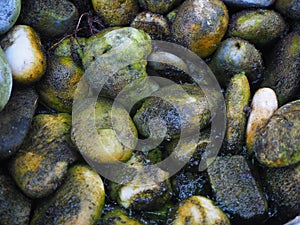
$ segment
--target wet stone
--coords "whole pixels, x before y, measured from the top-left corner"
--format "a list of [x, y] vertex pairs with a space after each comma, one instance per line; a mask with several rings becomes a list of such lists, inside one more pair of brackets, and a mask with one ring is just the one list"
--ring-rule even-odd
[[228, 31], [229, 36], [239, 37], [244, 39], [258, 46], [262, 46], [270, 43], [282, 35], [286, 28], [286, 25], [284, 20], [280, 14], [272, 10], [259, 9], [257, 10], [244, 10], [232, 15], [230, 21]]
[[168, 25], [167, 19], [162, 16], [163, 15], [156, 14], [149, 12], [143, 12], [139, 14], [135, 17], [135, 18], [131, 24], [132, 27], [143, 30], [151, 36], [152, 40], [159, 40], [167, 38], [170, 34], [169, 23]]
[[8, 101], [10, 97], [12, 89], [12, 72], [7, 59], [1, 47], [0, 48], [0, 111], [4, 108]]
[[274, 0], [223, 0], [224, 3], [229, 5], [241, 7], [267, 7], [271, 5], [276, 1]]
[[262, 82], [261, 87], [269, 87], [273, 89], [277, 94], [278, 100], [280, 106], [290, 101], [295, 100], [299, 92], [300, 80], [300, 33], [295, 32], [291, 32], [283, 38], [279, 40], [268, 54], [266, 54], [266, 63], [265, 80]]
[[138, 2], [135, 0], [125, 0], [127, 1], [121, 0], [92, 0], [92, 4], [95, 11], [103, 20], [106, 25], [111, 26], [121, 26], [128, 25], [138, 13], [139, 11]]
[[227, 29], [228, 23], [229, 18], [226, 6], [222, 1], [218, 0], [188, 0], [181, 4], [171, 27], [171, 34], [172, 38], [175, 42], [188, 48], [199, 56], [204, 58], [212, 54], [216, 49], [218, 45], [222, 39]]
[[4, 34], [5, 33], [14, 25], [18, 18], [20, 13], [21, 7], [21, 0], [4, 0], [0, 2], [0, 35]]
[[296, 100], [285, 105], [278, 109], [272, 116], [265, 125], [258, 132], [256, 140], [252, 147], [258, 161], [264, 165], [271, 167], [279, 167], [292, 165], [300, 162], [300, 100]]
[[261, 54], [255, 47], [247, 41], [240, 38], [226, 38], [220, 45], [214, 54], [212, 60], [209, 64], [210, 68], [220, 83], [221, 86], [227, 86], [231, 77], [236, 74], [244, 72], [246, 75], [250, 83], [255, 83], [260, 80], [263, 67], [263, 60]]
[[32, 198], [39, 198], [44, 197], [54, 192], [61, 183], [65, 176], [69, 165], [76, 161], [77, 155], [70, 146], [71, 142], [69, 137], [71, 122], [71, 115], [60, 113], [62, 114], [41, 114], [34, 117], [30, 130], [18, 153], [16, 155], [9, 163], [10, 171], [17, 184], [26, 195]]
[[49, 198], [40, 204], [38, 206], [34, 212], [33, 217], [30, 224], [34, 225], [47, 224], [85, 224], [89, 225], [96, 224], [96, 221], [100, 218], [104, 203], [105, 196], [104, 187], [101, 177], [90, 167], [83, 165], [76, 165], [71, 168], [68, 171], [67, 177], [63, 185]]
[[1, 173], [0, 176], [0, 218], [1, 224], [19, 225], [20, 224], [28, 224], [30, 215], [31, 207], [31, 201], [27, 197], [23, 195], [17, 187], [12, 179], [7, 175]]
[[240, 221], [241, 223], [246, 221], [251, 222], [257, 222], [263, 218], [266, 211], [266, 201], [262, 193], [258, 184], [255, 180], [247, 163], [243, 156], [233, 156], [229, 158], [225, 158], [217, 157], [213, 164], [208, 167], [208, 173], [212, 188], [215, 195], [215, 201], [221, 208], [223, 210], [231, 215], [233, 220]]
[[179, 4], [183, 0], [139, 0], [139, 3], [141, 7], [152, 12], [157, 13], [164, 14], [168, 12], [173, 8]]
[[264, 180], [268, 195], [269, 195], [270, 206], [272, 209], [277, 211], [277, 217], [282, 218], [279, 220], [285, 220], [292, 219], [299, 214], [300, 210], [300, 164], [292, 167], [272, 168], [262, 168], [262, 180]]
[[45, 0], [27, 0], [22, 2], [22, 9], [20, 17], [22, 23], [26, 24], [31, 26], [43, 36], [49, 38], [51, 38], [62, 35], [67, 32], [75, 28], [78, 16], [78, 11], [74, 4], [66, 0], [51, 0], [53, 1]]
[[4, 110], [0, 112], [0, 159], [4, 159], [9, 157], [16, 153], [19, 147], [22, 143], [30, 127], [31, 122], [36, 109], [38, 96], [35, 90], [31, 86], [26, 88], [15, 88], [9, 101]]
[[275, 3], [275, 9], [282, 14], [290, 18], [295, 20], [299, 20], [300, 18], [300, 1], [298, 0], [288, 0], [290, 1], [284, 0], [277, 0]]

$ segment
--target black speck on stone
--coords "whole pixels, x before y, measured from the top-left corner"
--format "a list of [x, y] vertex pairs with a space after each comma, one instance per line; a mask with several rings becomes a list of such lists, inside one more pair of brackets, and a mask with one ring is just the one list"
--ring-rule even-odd
[[18, 87], [18, 88], [13, 90], [11, 97], [5, 108], [0, 112], [0, 160], [6, 159], [15, 154], [25, 138], [26, 135], [29, 130], [37, 105], [38, 95], [33, 87], [27, 87], [23, 88]]
[[217, 157], [213, 164], [208, 167], [208, 173], [210, 181], [215, 198], [215, 203], [225, 212], [229, 214], [231, 219], [239, 224], [254, 224], [264, 219], [267, 209], [267, 204], [259, 185], [255, 180], [252, 174], [248, 164], [244, 157], [238, 155], [230, 157]]

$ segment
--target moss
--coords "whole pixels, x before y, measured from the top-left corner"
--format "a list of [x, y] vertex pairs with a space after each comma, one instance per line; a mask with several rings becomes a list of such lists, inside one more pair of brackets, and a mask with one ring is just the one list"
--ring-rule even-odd
[[242, 74], [238, 74], [234, 76], [231, 80], [228, 88], [226, 92], [226, 110], [227, 124], [227, 128], [225, 136], [225, 143], [226, 153], [230, 153], [237, 154], [241, 152], [244, 141], [246, 125], [246, 115], [244, 109], [248, 105], [251, 95], [250, 90], [250, 86], [246, 76], [243, 72]]
[[203, 58], [208, 56], [212, 54], [215, 50], [223, 37], [226, 31], [229, 19], [227, 9], [223, 2], [218, 0], [202, 1], [185, 1], [179, 8], [171, 28], [172, 37], [174, 41], [188, 48]]
[[50, 107], [60, 112], [66, 112], [71, 113], [72, 111], [73, 101], [77, 85], [83, 75], [83, 70], [77, 65], [73, 61], [70, 57], [61, 57], [53, 56], [48, 58], [47, 72], [46, 73], [38, 84], [37, 86], [37, 90], [40, 96], [41, 101]]
[[138, 4], [136, 0], [125, 0], [127, 1], [121, 0], [92, 0], [93, 7], [97, 14], [101, 16], [107, 26], [121, 26], [128, 25], [138, 13], [139, 9]]
[[49, 38], [56, 37], [62, 35], [67, 32], [72, 30], [75, 26], [78, 18], [78, 12], [75, 6], [71, 2], [66, 0], [62, 1], [56, 0], [52, 1], [44, 0], [39, 0], [37, 1], [33, 0], [29, 0], [22, 3], [22, 9], [20, 17], [22, 23], [30, 25], [44, 37]]
[[10, 167], [12, 175], [18, 185], [25, 194], [33, 198], [43, 197], [51, 193], [59, 186], [67, 171], [68, 166], [76, 160], [77, 156], [70, 146], [70, 139], [69, 135], [71, 123], [71, 117], [67, 114], [59, 114], [55, 115], [41, 114], [34, 117], [31, 128], [25, 141], [22, 145], [18, 154], [10, 161]]
[[260, 10], [245, 10], [235, 14], [233, 14], [230, 20], [228, 31], [229, 36], [239, 37], [249, 41], [250, 42], [259, 46], [263, 46], [264, 45], [269, 44], [281, 35], [282, 35], [286, 28], [286, 25], [284, 19], [278, 13], [274, 12], [276, 11], [259, 9]]
[[30, 224], [32, 225], [45, 224], [93, 224], [100, 218], [102, 209], [104, 205], [105, 193], [103, 183], [99, 175], [88, 166], [76, 165], [68, 170], [67, 178], [64, 184], [58, 189], [56, 193], [36, 208]]
[[[119, 104], [114, 103], [113, 101], [105, 98], [99, 98], [96, 104], [88, 101], [86, 104], [73, 121], [72, 132], [72, 140], [84, 156], [98, 163], [110, 163], [118, 161], [127, 161], [130, 157], [133, 149], [135, 148], [137, 140], [137, 131], [127, 111]], [[95, 133], [90, 129], [94, 127]]]
[[298, 163], [300, 160], [300, 138], [299, 134], [300, 120], [299, 116], [300, 106], [300, 101], [298, 100], [287, 104], [278, 109], [268, 121], [258, 132], [256, 141], [252, 147], [256, 155], [256, 158], [263, 164], [270, 167], [279, 167], [291, 165]]
[[179, 4], [182, 0], [139, 0], [139, 3], [141, 7], [145, 9], [155, 13], [164, 14], [168, 12], [173, 8]]

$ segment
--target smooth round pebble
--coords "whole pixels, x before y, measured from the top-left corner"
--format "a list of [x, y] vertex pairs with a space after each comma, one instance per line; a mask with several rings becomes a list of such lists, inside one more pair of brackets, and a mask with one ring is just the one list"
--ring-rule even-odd
[[256, 138], [255, 143], [252, 144], [252, 148], [258, 161], [262, 164], [269, 167], [279, 167], [290, 166], [296, 164], [300, 161], [300, 99], [295, 101], [291, 102], [284, 105], [274, 112], [272, 116], [265, 125], [259, 131]]
[[134, 17], [138, 14], [139, 10], [138, 4], [136, 0], [125, 0], [127, 1], [121, 0], [92, 0], [93, 7], [96, 13], [103, 19], [104, 23], [108, 25], [109, 26], [122, 26], [130, 24]]
[[7, 60], [6, 56], [1, 47], [0, 48], [0, 112], [1, 112], [9, 100], [11, 94], [12, 88], [12, 74], [10, 66]]
[[138, 29], [143, 30], [151, 36], [152, 40], [159, 40], [164, 39], [170, 35], [170, 30], [169, 25], [166, 19], [161, 15], [149, 12], [143, 12], [139, 14], [138, 14], [133, 21], [132, 20], [131, 27]]
[[183, 0], [139, 0], [139, 3], [141, 7], [145, 9], [155, 13], [164, 14], [168, 12], [173, 8], [179, 4]]
[[179, 8], [173, 23], [171, 27], [171, 31], [172, 37], [176, 43], [178, 43], [188, 48], [203, 58], [208, 56], [212, 54], [216, 49], [218, 45], [223, 37], [227, 29], [228, 23], [229, 18], [226, 6], [222, 1], [218, 0], [188, 0], [181, 4]]
[[41, 41], [37, 33], [30, 26], [24, 25], [17, 25], [11, 29], [1, 41], [0, 43], [3, 48], [12, 71], [13, 79], [18, 82], [26, 84], [30, 84], [39, 80], [44, 73], [46, 69], [46, 57], [43, 52], [42, 47]]
[[246, 133], [246, 140], [247, 148], [249, 152], [252, 152], [251, 146], [255, 141], [258, 129], [264, 125], [277, 109], [278, 107], [278, 103], [276, 94], [272, 89], [268, 88], [259, 88], [255, 93], [252, 99], [251, 106], [251, 112], [248, 119]]
[[226, 4], [238, 7], [243, 7], [247, 8], [254, 7], [268, 7], [274, 3], [276, 1], [274, 0], [223, 0]]
[[33, 27], [39, 34], [45, 38], [52, 38], [60, 36], [68, 32], [72, 31], [75, 27], [77, 22], [78, 16], [78, 10], [71, 1], [65, 0], [27, 0], [22, 2], [22, 8], [20, 16], [20, 21], [24, 24], [26, 24]]
[[18, 18], [21, 10], [21, 0], [2, 0], [0, 3], [0, 35], [4, 34], [5, 33], [14, 25]]
[[24, 88], [14, 88], [10, 99], [4, 110], [0, 112], [0, 159], [5, 159], [10, 157], [16, 153], [24, 140], [29, 130], [37, 105], [38, 96], [34, 88], [30, 87], [26, 87]]

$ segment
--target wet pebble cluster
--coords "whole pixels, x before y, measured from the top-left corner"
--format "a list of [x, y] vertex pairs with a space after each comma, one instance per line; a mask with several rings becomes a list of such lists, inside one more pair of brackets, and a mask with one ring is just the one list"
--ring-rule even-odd
[[[74, 224], [187, 225], [239, 224], [280, 225], [294, 219], [296, 225], [300, 206], [300, 0], [82, 0], [7, 0], [0, 3], [0, 224]], [[214, 115], [210, 110], [210, 103], [217, 107], [215, 93], [208, 97], [186, 71], [186, 62], [174, 55], [161, 52], [152, 52], [151, 40], [158, 40], [176, 44], [186, 48], [204, 60], [218, 81], [226, 110], [226, 116], [223, 145], [212, 163], [203, 172], [198, 169], [202, 158], [208, 157], [205, 149], [211, 143], [210, 134]], [[155, 168], [145, 173], [144, 169], [161, 162], [169, 158], [174, 166], [184, 165], [171, 177], [169, 168]], [[102, 169], [118, 177], [126, 177], [122, 183], [107, 179], [94, 165], [102, 165]], [[117, 161], [132, 169], [125, 175], [115, 166]], [[82, 104], [74, 108], [75, 98], [85, 98]], [[96, 95], [96, 101], [91, 97]]]

